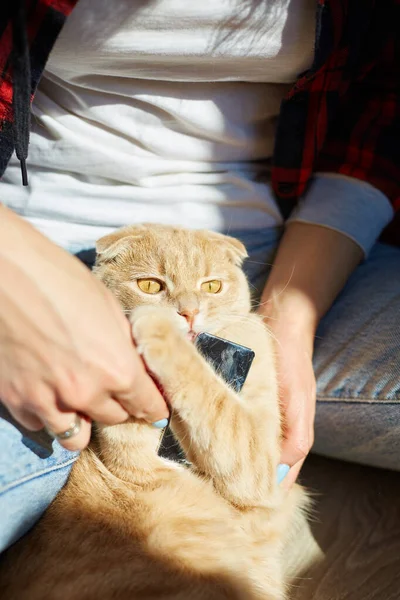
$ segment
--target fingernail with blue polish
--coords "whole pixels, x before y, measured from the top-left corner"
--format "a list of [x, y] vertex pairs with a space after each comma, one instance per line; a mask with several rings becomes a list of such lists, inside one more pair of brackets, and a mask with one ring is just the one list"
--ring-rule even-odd
[[285, 478], [289, 472], [290, 468], [289, 465], [285, 464], [279, 464], [277, 468], [277, 480], [279, 485]]
[[163, 429], [163, 428], [167, 427], [168, 423], [168, 419], [167, 418], [163, 418], [165, 419], [162, 419], [152, 423], [152, 426], [159, 429]]

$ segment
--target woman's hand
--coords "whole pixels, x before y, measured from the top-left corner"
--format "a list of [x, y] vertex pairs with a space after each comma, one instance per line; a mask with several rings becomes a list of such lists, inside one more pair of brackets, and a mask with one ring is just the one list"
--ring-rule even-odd
[[[301, 320], [302, 298], [286, 297], [280, 306], [270, 311], [266, 323], [275, 341], [275, 361], [278, 379], [279, 395], [283, 417], [283, 437], [282, 441], [280, 466], [278, 470], [278, 480], [284, 477], [284, 487], [290, 487], [296, 479], [304, 461], [314, 442], [314, 424], [316, 401], [316, 383], [312, 363], [312, 357], [315, 326], [304, 316]], [[284, 305], [287, 300], [287, 311]], [[290, 470], [285, 478], [289, 466]]]
[[68, 430], [78, 414], [83, 416], [81, 430], [76, 436], [62, 442], [65, 447], [72, 450], [84, 448], [90, 439], [91, 418], [107, 424], [123, 423], [130, 415], [152, 422], [168, 417], [168, 409], [156, 386], [147, 373], [133, 343], [129, 324], [114, 297], [79, 261], [62, 250], [9, 210], [0, 205], [0, 398], [15, 419], [30, 430], [38, 430], [44, 426], [56, 433]]
[[278, 480], [284, 479], [284, 487], [290, 487], [296, 479], [306, 456], [311, 448], [314, 440], [314, 421], [316, 402], [316, 384], [312, 364], [313, 343], [318, 322], [330, 307], [352, 272], [363, 257], [362, 251], [354, 241], [339, 232], [317, 225], [293, 222], [289, 224], [283, 237], [269, 278], [263, 293], [259, 310], [275, 340], [276, 363], [283, 422], [283, 433], [281, 459], [278, 471]]

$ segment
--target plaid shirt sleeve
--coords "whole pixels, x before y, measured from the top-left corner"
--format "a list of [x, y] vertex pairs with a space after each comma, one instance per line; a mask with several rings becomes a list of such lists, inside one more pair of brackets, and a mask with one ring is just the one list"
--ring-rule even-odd
[[288, 220], [290, 222], [299, 222], [318, 225], [334, 230], [352, 239], [361, 249], [365, 259], [384, 228], [393, 219], [393, 209], [387, 197], [378, 189], [365, 181], [335, 173], [316, 173], [313, 177], [309, 187], [292, 212]]
[[[78, 0], [24, 0], [27, 20], [27, 32], [30, 48], [31, 70], [31, 92], [33, 96], [43, 71], [46, 61], [66, 18], [70, 13]], [[1, 0], [0, 5], [0, 175], [4, 172], [14, 149], [13, 132], [13, 117], [12, 98], [13, 92], [11, 59], [13, 46], [12, 33], [12, 20], [16, 7], [16, 0]]]
[[365, 73], [360, 74], [343, 98], [317, 161], [316, 170], [341, 173], [368, 182], [383, 192], [392, 202], [395, 210], [400, 210], [400, 2], [380, 0], [373, 25], [371, 35], [377, 36], [380, 43], [377, 56], [371, 58], [364, 67]]
[[367, 182], [382, 192], [390, 201], [394, 210], [400, 210], [400, 0], [319, 0], [315, 62], [311, 71], [299, 80], [283, 104], [278, 126], [272, 178], [274, 189], [284, 211], [290, 212], [295, 200], [304, 194], [314, 172], [333, 172]]

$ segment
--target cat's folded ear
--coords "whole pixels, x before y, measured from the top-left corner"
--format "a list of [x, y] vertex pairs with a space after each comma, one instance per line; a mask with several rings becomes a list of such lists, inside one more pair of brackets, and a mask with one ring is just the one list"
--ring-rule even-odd
[[96, 263], [106, 262], [112, 260], [116, 257], [132, 247], [135, 242], [142, 237], [146, 227], [144, 226], [130, 226], [119, 229], [112, 233], [102, 237], [96, 243]]
[[244, 260], [248, 255], [247, 251], [243, 243], [237, 239], [220, 233], [214, 232], [210, 232], [210, 238], [218, 242], [220, 248], [222, 244], [222, 246], [226, 251], [231, 261], [237, 266], [241, 266]]

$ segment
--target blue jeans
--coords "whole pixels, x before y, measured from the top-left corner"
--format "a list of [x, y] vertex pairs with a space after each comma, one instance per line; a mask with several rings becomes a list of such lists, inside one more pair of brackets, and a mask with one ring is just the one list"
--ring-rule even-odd
[[[316, 336], [314, 362], [317, 384], [317, 399], [315, 452], [332, 457], [380, 467], [400, 470], [400, 249], [377, 243], [366, 261], [358, 267], [320, 326]], [[0, 551], [17, 539], [33, 525], [54, 498], [66, 481], [77, 454], [65, 450], [43, 432], [32, 434], [13, 422], [4, 410], [0, 414]], [[264, 284], [281, 234], [280, 229], [252, 232], [229, 232], [246, 243], [249, 255], [245, 268], [251, 284], [260, 292]]]

